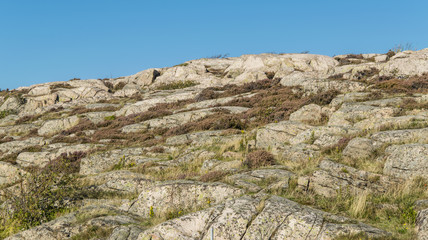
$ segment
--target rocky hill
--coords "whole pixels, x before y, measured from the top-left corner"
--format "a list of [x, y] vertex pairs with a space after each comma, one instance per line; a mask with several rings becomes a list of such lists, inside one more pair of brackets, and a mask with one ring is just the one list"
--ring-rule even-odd
[[389, 52], [385, 54], [351, 54], [332, 57], [308, 54], [266, 54], [192, 60], [173, 67], [145, 70], [130, 76], [113, 79], [72, 80], [34, 85], [0, 93], [0, 239], [109, 239], [113, 240], [150, 239], [255, 239], [428, 239], [428, 49], [417, 51]]

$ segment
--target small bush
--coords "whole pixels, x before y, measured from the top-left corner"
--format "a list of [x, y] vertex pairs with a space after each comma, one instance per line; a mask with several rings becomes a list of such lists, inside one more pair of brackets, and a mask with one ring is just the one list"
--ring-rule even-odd
[[275, 159], [274, 156], [270, 153], [266, 151], [262, 150], [257, 150], [259, 151], [250, 152], [243, 163], [246, 166], [252, 169], [255, 168], [259, 168], [259, 167], [272, 165], [275, 163]]
[[14, 110], [2, 110], [4, 111], [0, 111], [0, 119], [2, 119], [9, 115], [14, 114], [16, 114], [16, 111]]
[[408, 94], [419, 93], [428, 93], [428, 73], [424, 73], [423, 75], [419, 76], [414, 76], [407, 79], [398, 79], [394, 78], [394, 79], [387, 78], [384, 80], [380, 78], [378, 80], [373, 87], [379, 89], [387, 93], [404, 93]]
[[8, 209], [0, 212], [0, 237], [6, 237], [21, 230], [36, 226], [53, 219], [59, 213], [69, 207], [70, 201], [77, 196], [75, 181], [75, 177], [69, 174], [69, 163], [66, 161], [58, 160], [41, 169], [37, 168], [29, 168], [26, 175], [22, 176], [22, 180], [17, 192], [13, 191], [3, 190], [2, 198], [7, 199]]
[[199, 84], [195, 81], [190, 80], [186, 80], [184, 81], [177, 81], [169, 83], [164, 83], [159, 85], [156, 89], [159, 90], [170, 90], [186, 88], [194, 86]]
[[195, 98], [195, 101], [198, 102], [204, 101], [207, 100], [215, 99], [219, 97], [220, 95], [220, 94], [216, 92], [212, 89], [211, 88], [207, 88], [203, 90], [202, 91], [202, 92], [198, 94]]
[[223, 171], [211, 171], [205, 174], [200, 177], [200, 180], [204, 182], [213, 182], [221, 180], [223, 177], [227, 175], [227, 173]]

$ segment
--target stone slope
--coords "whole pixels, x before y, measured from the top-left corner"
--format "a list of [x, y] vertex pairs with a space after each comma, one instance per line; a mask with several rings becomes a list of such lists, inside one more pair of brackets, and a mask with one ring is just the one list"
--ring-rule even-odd
[[428, 49], [384, 54], [343, 55], [334, 57], [306, 54], [260, 54], [229, 58], [193, 60], [173, 67], [145, 70], [130, 76], [112, 79], [74, 80], [41, 84], [0, 92], [0, 223], [0, 238], [15, 239], [210, 239], [212, 230], [216, 239], [426, 239], [427, 220], [427, 206], [419, 204], [428, 198]]

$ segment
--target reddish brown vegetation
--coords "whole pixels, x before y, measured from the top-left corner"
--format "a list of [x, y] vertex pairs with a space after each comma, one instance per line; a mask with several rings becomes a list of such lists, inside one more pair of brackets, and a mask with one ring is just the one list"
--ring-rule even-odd
[[203, 182], [213, 182], [221, 180], [223, 177], [227, 175], [227, 173], [223, 171], [211, 171], [201, 176], [200, 179]]
[[251, 152], [248, 154], [244, 162], [242, 163], [246, 166], [252, 169], [255, 168], [259, 168], [259, 167], [272, 165], [275, 163], [275, 159], [273, 155], [270, 153], [266, 151], [262, 150], [256, 150], [258, 151]]
[[415, 76], [405, 79], [399, 79], [395, 78], [391, 79], [387, 78], [385, 80], [380, 78], [378, 80], [373, 87], [379, 89], [387, 93], [404, 93], [408, 94], [419, 93], [428, 93], [428, 73], [424, 73], [423, 75], [419, 76]]

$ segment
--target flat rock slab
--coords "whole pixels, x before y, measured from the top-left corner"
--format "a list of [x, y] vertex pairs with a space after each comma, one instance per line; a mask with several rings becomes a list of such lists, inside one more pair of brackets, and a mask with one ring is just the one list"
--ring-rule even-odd
[[240, 107], [220, 107], [216, 108], [213, 108], [197, 110], [185, 112], [178, 113], [160, 118], [153, 119], [139, 123], [126, 126], [122, 128], [122, 133], [128, 133], [137, 132], [148, 129], [158, 128], [162, 127], [163, 128], [170, 128], [179, 126], [192, 121], [196, 121], [205, 117], [215, 114], [217, 111], [222, 110], [230, 111], [230, 113], [235, 114], [244, 112], [248, 110], [248, 108]]
[[385, 154], [386, 160], [384, 168], [384, 174], [391, 175], [400, 178], [421, 177], [428, 178], [428, 144], [405, 144], [403, 145], [394, 145], [389, 147], [385, 150]]
[[182, 180], [168, 181], [144, 186], [138, 198], [129, 208], [128, 212], [144, 217], [149, 217], [151, 209], [155, 215], [162, 215], [174, 210], [181, 211], [189, 209], [195, 209], [199, 207], [205, 207], [214, 204], [218, 204], [226, 200], [243, 194], [242, 190], [223, 183], [206, 183]]
[[321, 195], [328, 197], [334, 197], [341, 191], [348, 191], [352, 194], [357, 194], [365, 192], [365, 191], [379, 193], [384, 192], [393, 185], [398, 183], [398, 181], [392, 178], [380, 174], [376, 174], [360, 170], [338, 163], [328, 160], [323, 160], [319, 166], [320, 170], [315, 171], [310, 178], [303, 177], [299, 179], [299, 185], [305, 190], [311, 190]]
[[274, 196], [266, 199], [245, 196], [240, 198], [228, 201], [223, 204], [162, 223], [141, 233], [138, 239], [197, 239], [210, 240], [212, 228], [215, 239], [224, 239], [233, 240], [244, 239], [248, 240], [271, 239], [279, 240], [286, 239], [321, 239], [332, 240], [342, 235], [365, 233], [371, 238], [379, 238], [390, 236], [388, 232], [342, 217], [330, 214], [304, 206], [284, 198]]

